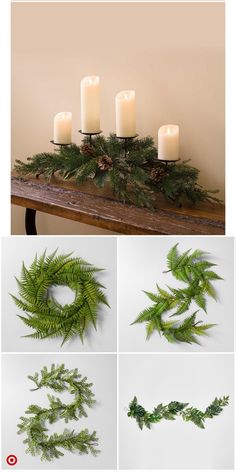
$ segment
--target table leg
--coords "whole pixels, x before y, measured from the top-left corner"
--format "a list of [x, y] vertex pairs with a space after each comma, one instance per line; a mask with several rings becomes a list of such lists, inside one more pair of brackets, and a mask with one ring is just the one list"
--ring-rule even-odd
[[35, 218], [36, 220], [36, 210], [28, 208], [26, 208], [25, 215], [25, 226], [26, 234], [29, 235], [37, 235], [36, 223]]

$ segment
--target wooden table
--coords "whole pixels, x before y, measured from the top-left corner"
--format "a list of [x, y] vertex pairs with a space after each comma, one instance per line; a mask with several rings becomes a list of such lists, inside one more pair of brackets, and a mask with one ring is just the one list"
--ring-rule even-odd
[[224, 216], [224, 207], [220, 205], [203, 205], [197, 209], [193, 208], [176, 208], [158, 198], [158, 208], [155, 212], [128, 205], [114, 199], [107, 190], [95, 190], [94, 185], [77, 187], [72, 183], [65, 183], [55, 178], [49, 183], [42, 179], [24, 178], [12, 176], [11, 198], [12, 204], [26, 208], [25, 219], [26, 234], [37, 234], [35, 218], [38, 211], [106, 229], [115, 232], [123, 234], [164, 235], [225, 235]]

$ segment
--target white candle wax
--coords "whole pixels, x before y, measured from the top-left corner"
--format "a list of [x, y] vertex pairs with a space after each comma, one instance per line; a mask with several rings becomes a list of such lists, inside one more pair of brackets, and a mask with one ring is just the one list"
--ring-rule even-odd
[[128, 91], [123, 91], [119, 92], [116, 96], [116, 135], [119, 137], [130, 137], [135, 136], [136, 132], [136, 116], [135, 95], [135, 91], [131, 90], [126, 90]]
[[81, 129], [83, 133], [96, 133], [100, 131], [100, 81], [99, 77], [95, 76], [84, 77], [81, 81]]
[[57, 114], [56, 114], [54, 118], [54, 142], [58, 144], [70, 144], [71, 142], [72, 126], [72, 113], [70, 112], [61, 112]]
[[158, 133], [158, 159], [169, 161], [168, 160], [179, 160], [179, 125], [165, 125], [160, 127]]

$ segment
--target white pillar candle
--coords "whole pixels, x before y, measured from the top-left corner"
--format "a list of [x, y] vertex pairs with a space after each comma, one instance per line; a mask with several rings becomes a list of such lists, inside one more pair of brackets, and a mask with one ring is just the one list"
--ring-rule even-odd
[[70, 144], [71, 142], [72, 128], [72, 113], [70, 112], [61, 112], [57, 114], [56, 114], [54, 118], [54, 143], [61, 144]]
[[179, 160], [179, 125], [165, 125], [160, 127], [158, 133], [158, 159], [169, 161], [168, 160]]
[[131, 90], [126, 90], [128, 91], [123, 91], [119, 92], [116, 96], [116, 135], [119, 137], [130, 137], [135, 136], [136, 132], [136, 112], [135, 95], [135, 91]]
[[100, 81], [99, 77], [95, 76], [84, 77], [81, 81], [81, 129], [83, 133], [96, 133], [100, 131]]

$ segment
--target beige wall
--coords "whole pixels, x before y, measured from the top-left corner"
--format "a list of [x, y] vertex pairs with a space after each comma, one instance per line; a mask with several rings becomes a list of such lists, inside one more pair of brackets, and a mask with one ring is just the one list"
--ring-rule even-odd
[[[52, 137], [52, 118], [58, 111], [69, 110], [73, 112], [73, 140], [79, 142], [78, 130], [80, 126], [80, 99], [79, 88], [80, 80], [84, 75], [95, 74], [100, 76], [102, 88], [102, 128], [105, 134], [115, 130], [114, 98], [116, 93], [125, 88], [136, 89], [137, 105], [137, 128], [141, 136], [151, 134], [156, 140], [158, 127], [168, 122], [179, 123], [181, 130], [181, 158], [192, 158], [192, 164], [201, 170], [200, 183], [209, 188], [220, 188], [222, 198], [224, 194], [224, 3], [14, 3], [12, 7], [12, 157], [23, 159], [36, 152], [52, 150], [49, 141]], [[46, 215], [39, 215], [39, 233], [50, 234], [91, 234], [105, 231]], [[23, 210], [14, 206], [12, 214], [12, 234], [23, 233]]]

